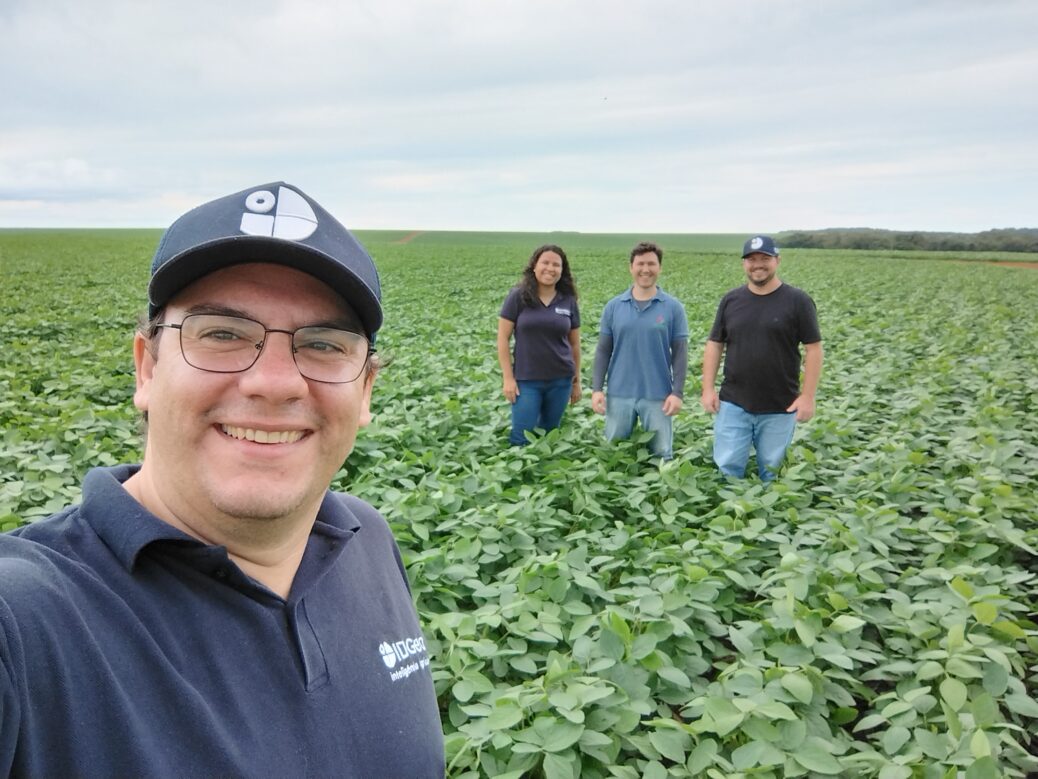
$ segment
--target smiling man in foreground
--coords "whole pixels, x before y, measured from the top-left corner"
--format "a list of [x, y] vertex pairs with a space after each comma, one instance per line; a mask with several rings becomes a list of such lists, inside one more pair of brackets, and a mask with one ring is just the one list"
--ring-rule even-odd
[[148, 422], [142, 465], [94, 469], [84, 480], [82, 504], [0, 538], [0, 773], [13, 776], [440, 777], [444, 771], [442, 734], [426, 649], [398, 550], [381, 515], [361, 500], [328, 489], [353, 446], [358, 428], [368, 423], [377, 362], [372, 345], [382, 321], [378, 272], [362, 245], [318, 204], [291, 186], [274, 182], [210, 202], [182, 216], [165, 234], [152, 263], [148, 322], [135, 337], [136, 403]]

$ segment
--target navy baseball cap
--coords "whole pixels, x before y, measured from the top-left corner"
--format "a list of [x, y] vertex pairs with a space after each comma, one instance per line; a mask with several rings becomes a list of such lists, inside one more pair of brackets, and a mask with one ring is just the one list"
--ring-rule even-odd
[[747, 240], [744, 245], [742, 257], [744, 258], [753, 253], [763, 253], [773, 257], [779, 257], [779, 250], [774, 241], [770, 236], [762, 235], [758, 235]]
[[203, 204], [181, 216], [166, 231], [153, 257], [149, 287], [149, 316], [153, 316], [179, 291], [196, 280], [219, 269], [241, 263], [266, 262], [284, 265], [303, 271], [321, 280], [342, 296], [356, 311], [372, 344], [383, 320], [379, 277], [372, 258], [350, 232], [315, 201], [294, 186], [281, 181], [257, 186]]

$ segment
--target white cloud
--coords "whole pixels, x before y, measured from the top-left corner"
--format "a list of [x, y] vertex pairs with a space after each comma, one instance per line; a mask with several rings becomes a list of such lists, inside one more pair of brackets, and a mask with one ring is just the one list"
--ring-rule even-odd
[[261, 182], [283, 178], [304, 187], [354, 226], [491, 229], [740, 230], [848, 224], [946, 229], [1033, 223], [1024, 182], [1038, 175], [1033, 142], [1038, 53], [1033, 44], [1035, 13], [1027, 0], [990, 3], [865, 0], [820, 4], [806, 0], [743, 0], [731, 3], [526, 0], [332, 3], [319, 0], [241, 0], [142, 4], [126, 0], [11, 2], [0, 13], [0, 68], [5, 74], [5, 124], [0, 135], [0, 226], [106, 222], [121, 213], [128, 224], [163, 225], [187, 205]]

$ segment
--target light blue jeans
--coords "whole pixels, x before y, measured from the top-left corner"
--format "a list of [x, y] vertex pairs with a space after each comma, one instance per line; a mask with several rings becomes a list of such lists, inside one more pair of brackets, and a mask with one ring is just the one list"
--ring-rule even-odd
[[569, 400], [572, 386], [572, 376], [554, 380], [517, 380], [519, 392], [515, 402], [511, 406], [512, 427], [509, 437], [510, 444], [520, 446], [529, 443], [524, 434], [528, 430], [532, 431], [536, 428], [550, 430], [558, 427]]
[[760, 414], [749, 413], [736, 404], [721, 401], [715, 421], [714, 459], [721, 472], [729, 476], [740, 478], [744, 476], [751, 447], [756, 451], [758, 474], [763, 481], [774, 480], [794, 433], [796, 424], [796, 412]]
[[671, 459], [673, 438], [672, 417], [665, 415], [662, 409], [664, 399], [654, 400], [627, 398], [617, 398], [607, 394], [605, 436], [609, 441], [629, 438], [632, 434], [635, 422], [639, 422], [643, 430], [655, 432], [649, 446], [653, 454], [665, 460]]

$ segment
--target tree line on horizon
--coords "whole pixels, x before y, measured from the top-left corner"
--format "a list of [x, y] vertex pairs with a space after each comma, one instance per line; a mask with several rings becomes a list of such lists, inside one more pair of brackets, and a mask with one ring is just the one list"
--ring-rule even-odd
[[911, 231], [899, 231], [871, 228], [830, 228], [818, 230], [796, 230], [780, 233], [777, 237], [780, 246], [787, 248], [855, 249], [882, 250], [952, 251], [1038, 252], [1038, 228], [1002, 228], [973, 233]]

